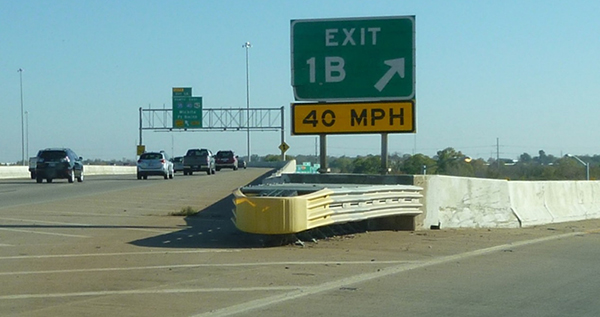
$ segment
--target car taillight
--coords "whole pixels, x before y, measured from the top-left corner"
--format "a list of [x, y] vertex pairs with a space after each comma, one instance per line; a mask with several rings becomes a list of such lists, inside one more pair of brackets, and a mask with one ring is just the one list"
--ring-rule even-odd
[[161, 164], [165, 164], [165, 159], [162, 159], [160, 160]]

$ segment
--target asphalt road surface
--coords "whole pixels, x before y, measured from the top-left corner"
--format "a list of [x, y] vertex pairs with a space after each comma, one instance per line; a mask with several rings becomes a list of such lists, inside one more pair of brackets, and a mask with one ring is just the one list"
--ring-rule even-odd
[[[250, 169], [237, 171], [223, 170], [214, 175], [176, 176], [172, 181], [157, 177], [137, 181], [134, 176], [87, 177], [83, 183], [54, 182], [38, 184], [30, 180], [0, 180], [0, 316], [378, 316], [599, 316], [600, 275], [598, 268], [600, 257], [600, 221], [592, 220], [519, 229], [475, 229], [404, 232], [382, 231], [339, 235], [317, 241], [273, 247], [264, 247], [264, 237], [239, 232], [231, 223], [231, 191], [269, 173], [266, 169]], [[185, 217], [171, 215], [189, 207], [200, 211], [199, 215]]]

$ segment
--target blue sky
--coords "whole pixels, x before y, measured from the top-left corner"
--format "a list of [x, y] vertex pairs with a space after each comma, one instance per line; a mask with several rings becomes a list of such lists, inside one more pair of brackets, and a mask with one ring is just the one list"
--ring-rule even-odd
[[[598, 111], [600, 104], [600, 2], [594, 1], [206, 1], [0, 1], [0, 162], [14, 162], [21, 159], [20, 79], [18, 69], [23, 69], [23, 105], [27, 114], [28, 156], [45, 147], [69, 146], [85, 159], [135, 159], [135, 147], [138, 142], [139, 108], [171, 108], [171, 87], [192, 87], [194, 96], [202, 96], [204, 108], [244, 108], [246, 104], [245, 41], [253, 43], [249, 53], [250, 107], [285, 108], [287, 129], [285, 138], [290, 147], [289, 154], [315, 154], [316, 136], [290, 136], [290, 104], [293, 100], [290, 64], [290, 19], [308, 19], [414, 15], [416, 19], [416, 134], [390, 134], [389, 152], [404, 154], [423, 153], [430, 156], [449, 146], [473, 157], [495, 157], [498, 138], [501, 157], [514, 158], [526, 152], [536, 157], [539, 150], [557, 156], [569, 153], [583, 155], [600, 154]], [[247, 154], [245, 132], [172, 133], [144, 131], [144, 143], [149, 150], [162, 149], [178, 156], [193, 147], [205, 147], [215, 151], [224, 148], [232, 149], [240, 155]], [[369, 134], [328, 136], [328, 154], [354, 156], [380, 153], [380, 135]], [[252, 132], [251, 153], [260, 155], [279, 154], [280, 132]]]

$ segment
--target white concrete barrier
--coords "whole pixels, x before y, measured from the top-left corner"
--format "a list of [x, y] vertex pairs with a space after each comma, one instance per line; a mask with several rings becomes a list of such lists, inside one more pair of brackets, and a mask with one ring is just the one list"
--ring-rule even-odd
[[30, 174], [28, 170], [28, 166], [0, 166], [0, 179], [22, 178], [30, 178]]
[[554, 219], [547, 207], [545, 199], [546, 182], [538, 181], [526, 182], [528, 181], [517, 181], [508, 183], [509, 193], [511, 200], [511, 207], [519, 219], [521, 226], [530, 226], [550, 223], [554, 221]]
[[109, 165], [103, 166], [89, 165], [84, 167], [84, 171], [85, 175], [120, 175], [127, 174], [136, 175], [136, 166], [113, 166]]
[[444, 228], [479, 227], [506, 228], [519, 227], [519, 220], [511, 209], [507, 181], [501, 180], [458, 177], [435, 175], [428, 176], [415, 175], [415, 185], [424, 187], [424, 203], [425, 215], [421, 225], [424, 229], [428, 229], [432, 226], [440, 226]]
[[518, 182], [509, 182], [509, 186], [511, 195], [511, 204], [516, 213], [521, 221], [522, 226], [529, 226], [559, 222], [576, 221], [590, 219], [600, 218], [600, 182], [592, 181], [548, 181], [530, 182], [520, 181]]
[[424, 187], [424, 217], [418, 225], [424, 229], [428, 229], [432, 226], [440, 226], [444, 228], [479, 227], [496, 228], [530, 226], [560, 222], [575, 221], [600, 218], [600, 182], [594, 181], [513, 181], [458, 177], [435, 175], [417, 175], [415, 179], [415, 185]]
[[[84, 175], [114, 175], [127, 174], [136, 175], [136, 166], [114, 166], [108, 165], [104, 166], [92, 165], [84, 165]], [[0, 166], [0, 179], [11, 179], [30, 178], [30, 174], [28, 170], [28, 166]]]

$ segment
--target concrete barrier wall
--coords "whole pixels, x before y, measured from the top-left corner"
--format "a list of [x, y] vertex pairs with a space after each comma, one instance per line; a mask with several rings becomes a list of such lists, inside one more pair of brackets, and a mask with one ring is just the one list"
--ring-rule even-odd
[[546, 182], [540, 182], [511, 182], [508, 186], [511, 199], [511, 207], [517, 216], [522, 226], [529, 226], [541, 224], [545, 224], [553, 222], [554, 220], [546, 205], [544, 193], [546, 189]]
[[[105, 166], [87, 165], [84, 168], [84, 175], [108, 175], [127, 174], [136, 175], [136, 166], [113, 166], [107, 165]], [[0, 179], [9, 179], [30, 178], [30, 174], [28, 170], [28, 166], [0, 166]]]
[[423, 218], [417, 220], [417, 226], [426, 229], [439, 225], [443, 228], [479, 227], [506, 228], [519, 227], [519, 220], [511, 209], [510, 200], [507, 181], [501, 180], [456, 177], [436, 175], [415, 175], [415, 184], [424, 188], [424, 207], [425, 214]]
[[[136, 175], [136, 166], [123, 166], [101, 165], [84, 165], [84, 175], [116, 175], [129, 174]], [[30, 178], [30, 174], [28, 170], [28, 166], [0, 166], [0, 179], [7, 179]], [[249, 164], [249, 167], [266, 167], [277, 168], [279, 175], [282, 173], [294, 173], [296, 166], [296, 162], [294, 160], [287, 162], [253, 162]]]
[[127, 174], [136, 175], [136, 166], [95, 166], [89, 165], [91, 166], [84, 166], [85, 175], [120, 175]]
[[22, 178], [30, 178], [30, 174], [28, 170], [28, 166], [0, 166], [0, 179]]
[[600, 182], [592, 181], [556, 181], [520, 182], [509, 182], [509, 189], [511, 197], [511, 204], [521, 222], [522, 226], [530, 226], [542, 224], [600, 218]]
[[424, 215], [417, 220], [417, 228], [428, 229], [432, 226], [440, 226], [444, 228], [479, 227], [488, 228], [507, 228], [600, 218], [600, 182], [592, 181], [513, 181], [458, 177], [435, 175], [415, 175], [415, 185], [424, 187]]

